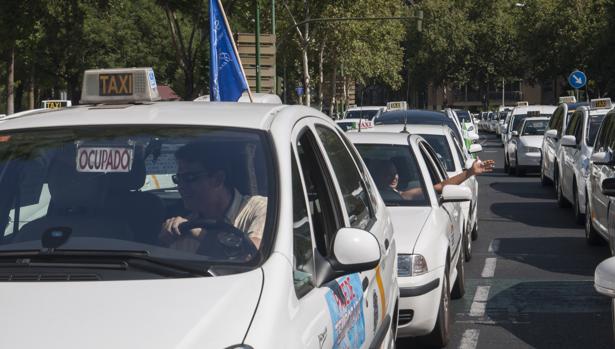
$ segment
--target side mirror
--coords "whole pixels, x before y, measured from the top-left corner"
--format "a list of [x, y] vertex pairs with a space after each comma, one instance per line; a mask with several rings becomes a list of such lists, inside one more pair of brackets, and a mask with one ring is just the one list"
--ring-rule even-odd
[[482, 146], [479, 144], [472, 144], [469, 149], [469, 153], [473, 154], [475, 153], [482, 152]]
[[445, 185], [442, 191], [441, 198], [441, 203], [454, 202], [464, 202], [472, 200], [472, 194], [469, 188], [461, 185]]
[[369, 232], [364, 230], [353, 228], [341, 228], [336, 234], [333, 244], [333, 253], [335, 260], [332, 266], [334, 270], [349, 273], [361, 272], [375, 268], [380, 262], [381, 252], [379, 243], [375, 236]]
[[519, 136], [519, 132], [517, 131], [512, 131], [512, 136], [514, 137], [518, 137]]
[[468, 137], [469, 139], [473, 141], [478, 140], [480, 139], [479, 135], [474, 132], [469, 132]]
[[576, 140], [575, 136], [570, 135], [566, 135], [562, 137], [561, 141], [561, 145], [567, 147], [576, 147]]
[[610, 155], [606, 152], [596, 152], [591, 155], [591, 162], [597, 165], [602, 165], [609, 164], [611, 160], [611, 159]]
[[595, 270], [594, 281], [594, 286], [597, 292], [603, 295], [615, 298], [615, 257], [612, 257], [605, 260], [598, 265]]
[[615, 178], [607, 178], [602, 181], [601, 188], [602, 193], [606, 196], [615, 196]]
[[552, 129], [545, 132], [545, 136], [549, 138], [557, 138], [557, 131], [556, 129]]

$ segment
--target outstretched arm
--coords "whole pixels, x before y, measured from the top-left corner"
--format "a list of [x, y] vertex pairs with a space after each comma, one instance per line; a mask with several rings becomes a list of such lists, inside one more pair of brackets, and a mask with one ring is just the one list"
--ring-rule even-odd
[[434, 188], [437, 193], [441, 193], [444, 186], [449, 185], [458, 185], [462, 183], [469, 178], [474, 175], [479, 175], [488, 172], [492, 172], [495, 162], [494, 160], [487, 160], [483, 161], [479, 160], [475, 160], [471, 168], [463, 170], [460, 174], [454, 176], [434, 185]]

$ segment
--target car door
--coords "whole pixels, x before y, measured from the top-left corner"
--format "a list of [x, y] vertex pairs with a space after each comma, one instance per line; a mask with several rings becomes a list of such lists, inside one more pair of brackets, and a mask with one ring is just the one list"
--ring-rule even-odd
[[572, 115], [570, 122], [563, 135], [574, 136], [576, 140], [576, 146], [572, 147], [568, 146], [564, 147], [560, 147], [560, 153], [559, 157], [562, 171], [561, 173], [562, 179], [561, 184], [564, 195], [569, 201], [573, 201], [573, 193], [572, 193], [574, 174], [574, 160], [579, 152], [580, 142], [581, 138], [577, 136], [578, 132], [582, 129], [583, 117], [582, 111], [578, 110]]
[[[549, 137], [545, 136], [543, 142], [543, 146], [542, 153], [543, 159], [544, 173], [549, 177], [553, 179], [554, 168], [554, 164], [556, 156], [555, 152], [556, 148], [557, 137]], [[560, 105], [555, 111], [553, 116], [550, 120], [547, 130], [557, 129], [562, 122], [562, 118], [564, 113], [564, 105]]]
[[[391, 300], [387, 292], [391, 287], [390, 281], [383, 277], [384, 271], [389, 270], [392, 274], [394, 263], [392, 258], [395, 253], [391, 248], [393, 233], [386, 222], [378, 221], [374, 211], [374, 203], [370, 200], [369, 187], [359, 169], [355, 159], [337, 131], [324, 122], [316, 121], [314, 127], [317, 135], [329, 169], [337, 189], [341, 204], [346, 227], [350, 227], [370, 231], [380, 242], [382, 255], [380, 265], [373, 269], [359, 273], [361, 292], [361, 304], [364, 321], [365, 342], [371, 344], [374, 338], [380, 338], [379, 334], [385, 331], [392, 319], [386, 316], [387, 309]], [[383, 284], [383, 280], [389, 284]]]
[[[449, 233], [449, 254], [451, 257], [451, 263], [456, 263], [461, 246], [462, 218], [460, 203], [444, 203], [439, 206], [447, 213], [451, 223], [452, 228]], [[418, 143], [421, 156], [427, 166], [433, 185], [441, 182], [448, 178], [447, 177], [446, 173], [437, 157], [435, 152], [425, 140]], [[439, 201], [440, 194], [436, 193]]]
[[[592, 163], [590, 172], [591, 194], [591, 207], [594, 218], [594, 222], [597, 229], [602, 233], [606, 233], [606, 210], [608, 202], [608, 198], [602, 194], [601, 187], [602, 180], [612, 175], [613, 170], [609, 168], [610, 166], [603, 164]], [[601, 127], [597, 137], [594, 152], [605, 152], [613, 154], [612, 144], [615, 139], [613, 135], [615, 132], [615, 121], [612, 115], [607, 115]]]

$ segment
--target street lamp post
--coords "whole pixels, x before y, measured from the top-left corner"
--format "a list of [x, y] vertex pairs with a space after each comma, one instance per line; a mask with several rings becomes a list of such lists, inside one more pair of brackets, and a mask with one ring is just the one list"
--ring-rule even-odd
[[255, 42], [256, 78], [256, 91], [257, 93], [261, 92], [261, 78], [260, 55], [260, 7], [259, 0], [254, 0], [255, 14]]

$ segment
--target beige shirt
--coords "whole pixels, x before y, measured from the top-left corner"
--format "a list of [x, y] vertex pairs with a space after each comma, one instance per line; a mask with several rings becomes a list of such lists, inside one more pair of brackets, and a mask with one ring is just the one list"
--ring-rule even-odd
[[[254, 196], [242, 195], [238, 190], [234, 189], [233, 197], [230, 205], [225, 215], [225, 221], [231, 224], [238, 229], [244, 232], [250, 237], [262, 239], [267, 213], [267, 198], [262, 196]], [[186, 237], [179, 239], [170, 245], [170, 248], [182, 250], [194, 253], [198, 250], [201, 241], [193, 237]]]

